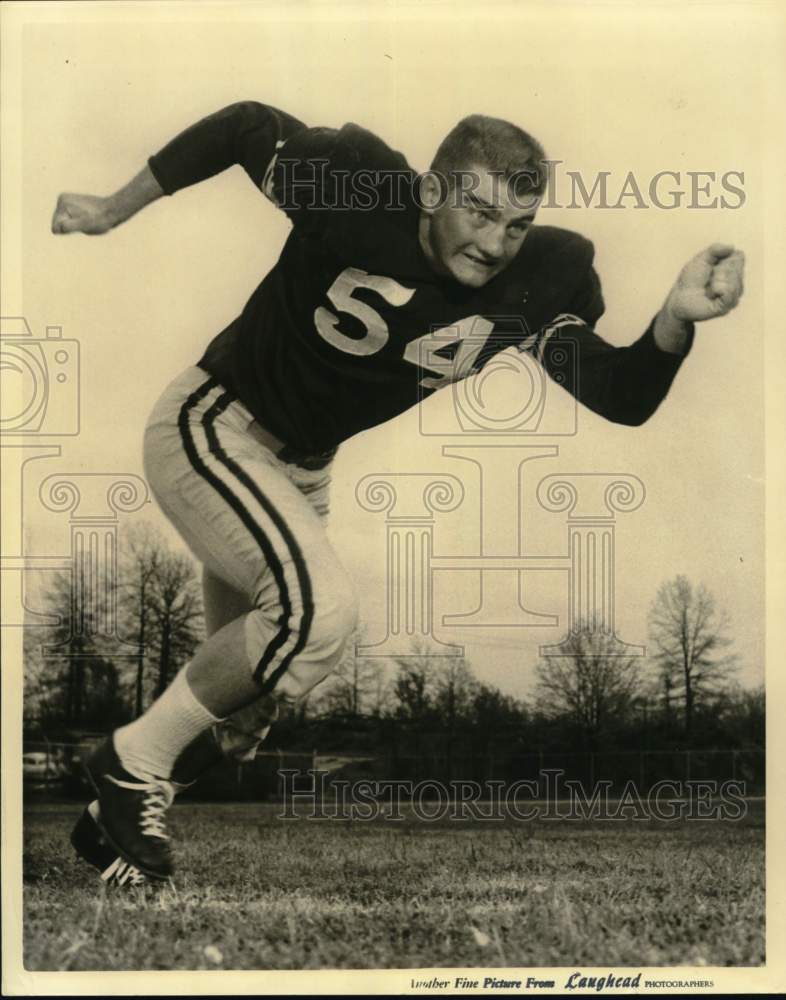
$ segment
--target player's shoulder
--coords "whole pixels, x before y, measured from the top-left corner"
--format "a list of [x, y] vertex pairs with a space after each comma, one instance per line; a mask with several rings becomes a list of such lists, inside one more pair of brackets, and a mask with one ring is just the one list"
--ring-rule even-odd
[[304, 128], [289, 138], [281, 152], [281, 158], [313, 159], [326, 159], [337, 169], [354, 170], [366, 169], [387, 170], [410, 170], [404, 155], [393, 149], [381, 138], [369, 130], [353, 122], [349, 122], [338, 128], [320, 126]]
[[531, 228], [523, 247], [523, 251], [527, 257], [531, 256], [545, 263], [552, 263], [556, 266], [589, 266], [595, 253], [592, 241], [574, 231], [554, 226], [534, 224]]
[[393, 149], [380, 137], [368, 129], [353, 122], [348, 122], [337, 133], [337, 148], [343, 152], [348, 160], [354, 162], [360, 169], [371, 163], [380, 169], [399, 170], [409, 170], [409, 165], [404, 155]]
[[545, 225], [532, 225], [523, 246], [508, 270], [500, 276], [500, 289], [514, 301], [523, 287], [532, 291], [530, 302], [534, 305], [536, 299], [552, 312], [576, 312], [571, 303], [589, 287], [594, 288], [597, 282], [592, 265], [594, 249], [590, 240], [575, 231]]

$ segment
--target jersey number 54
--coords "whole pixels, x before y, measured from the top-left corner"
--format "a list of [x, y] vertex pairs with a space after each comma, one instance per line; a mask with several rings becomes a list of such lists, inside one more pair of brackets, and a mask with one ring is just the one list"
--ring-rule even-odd
[[[379, 352], [389, 340], [389, 326], [376, 310], [352, 295], [357, 288], [369, 288], [392, 306], [398, 307], [408, 304], [416, 290], [408, 288], [389, 277], [369, 274], [361, 269], [349, 267], [341, 272], [327, 291], [327, 297], [337, 310], [355, 317], [364, 326], [365, 334], [358, 338], [349, 337], [340, 330], [340, 319], [327, 308], [320, 306], [315, 310], [314, 321], [318, 333], [334, 348], [356, 356], [368, 356]], [[473, 315], [459, 320], [454, 324], [436, 329], [408, 342], [403, 354], [404, 360], [433, 373], [419, 381], [423, 387], [435, 389], [469, 375], [474, 363], [494, 329], [494, 324], [484, 317]], [[458, 341], [458, 347], [452, 358], [441, 356], [436, 352]]]

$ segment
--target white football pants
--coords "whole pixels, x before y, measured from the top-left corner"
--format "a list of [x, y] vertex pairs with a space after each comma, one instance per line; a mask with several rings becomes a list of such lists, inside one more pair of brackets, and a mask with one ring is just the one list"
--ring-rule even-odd
[[334, 668], [357, 621], [357, 605], [352, 584], [327, 538], [324, 521], [327, 514], [330, 466], [314, 472], [282, 461], [253, 434], [256, 426], [249, 411], [208, 374], [194, 366], [173, 381], [156, 404], [145, 430], [145, 472], [156, 500], [193, 553], [213, 574], [248, 597], [252, 610], [245, 617], [246, 650], [251, 668], [263, 692], [292, 701], [305, 695]]

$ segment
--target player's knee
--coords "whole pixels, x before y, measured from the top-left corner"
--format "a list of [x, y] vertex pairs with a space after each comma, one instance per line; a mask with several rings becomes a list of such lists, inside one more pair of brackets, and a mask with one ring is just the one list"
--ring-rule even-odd
[[345, 592], [336, 593], [326, 600], [318, 601], [309, 624], [306, 643], [301, 653], [293, 659], [287, 671], [276, 681], [275, 693], [286, 700], [297, 701], [304, 697], [333, 671], [339, 662], [349, 639], [357, 625], [357, 603], [350, 589]]
[[[295, 642], [298, 647], [297, 661], [316, 665], [325, 664], [326, 673], [330, 671], [339, 659], [349, 637], [357, 627], [358, 613], [357, 601], [350, 580], [337, 573], [330, 587], [319, 587], [314, 602], [291, 611], [285, 622], [289, 639], [281, 648], [283, 654]], [[266, 650], [271, 642], [278, 643], [282, 621], [279, 610], [259, 606], [246, 617], [247, 639], [247, 650], [250, 663], [254, 665], [264, 658]]]

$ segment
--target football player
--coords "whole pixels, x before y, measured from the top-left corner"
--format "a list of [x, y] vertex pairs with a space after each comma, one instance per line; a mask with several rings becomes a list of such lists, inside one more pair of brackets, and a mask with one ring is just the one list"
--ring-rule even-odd
[[[614, 348], [593, 331], [605, 308], [589, 242], [575, 233], [534, 223], [547, 178], [544, 151], [535, 139], [511, 123], [475, 114], [461, 121], [441, 143], [429, 172], [417, 176], [402, 155], [362, 127], [312, 128], [276, 108], [248, 101], [227, 107], [188, 128], [161, 149], [127, 185], [108, 197], [64, 193], [58, 199], [51, 227], [55, 233], [105, 234], [150, 203], [240, 164], [260, 191], [286, 212], [293, 226], [278, 260], [236, 319], [212, 341], [200, 359], [171, 383], [153, 410], [145, 432], [145, 468], [152, 489], [162, 509], [203, 565], [208, 639], [144, 716], [115, 731], [86, 764], [98, 796], [93, 818], [111, 851], [144, 875], [163, 880], [174, 870], [165, 816], [174, 794], [173, 765], [190, 743], [260, 697], [293, 700], [303, 697], [332, 670], [357, 619], [352, 585], [328, 540], [324, 525], [332, 460], [341, 441], [400, 413], [448, 383], [478, 370], [496, 353], [512, 346], [531, 353], [585, 405], [612, 421], [638, 426], [658, 408], [691, 346], [695, 322], [727, 314], [741, 296], [743, 256], [730, 245], [714, 244], [687, 263], [648, 328], [628, 347]], [[563, 370], [566, 339], [576, 346], [577, 378], [570, 380]]]

